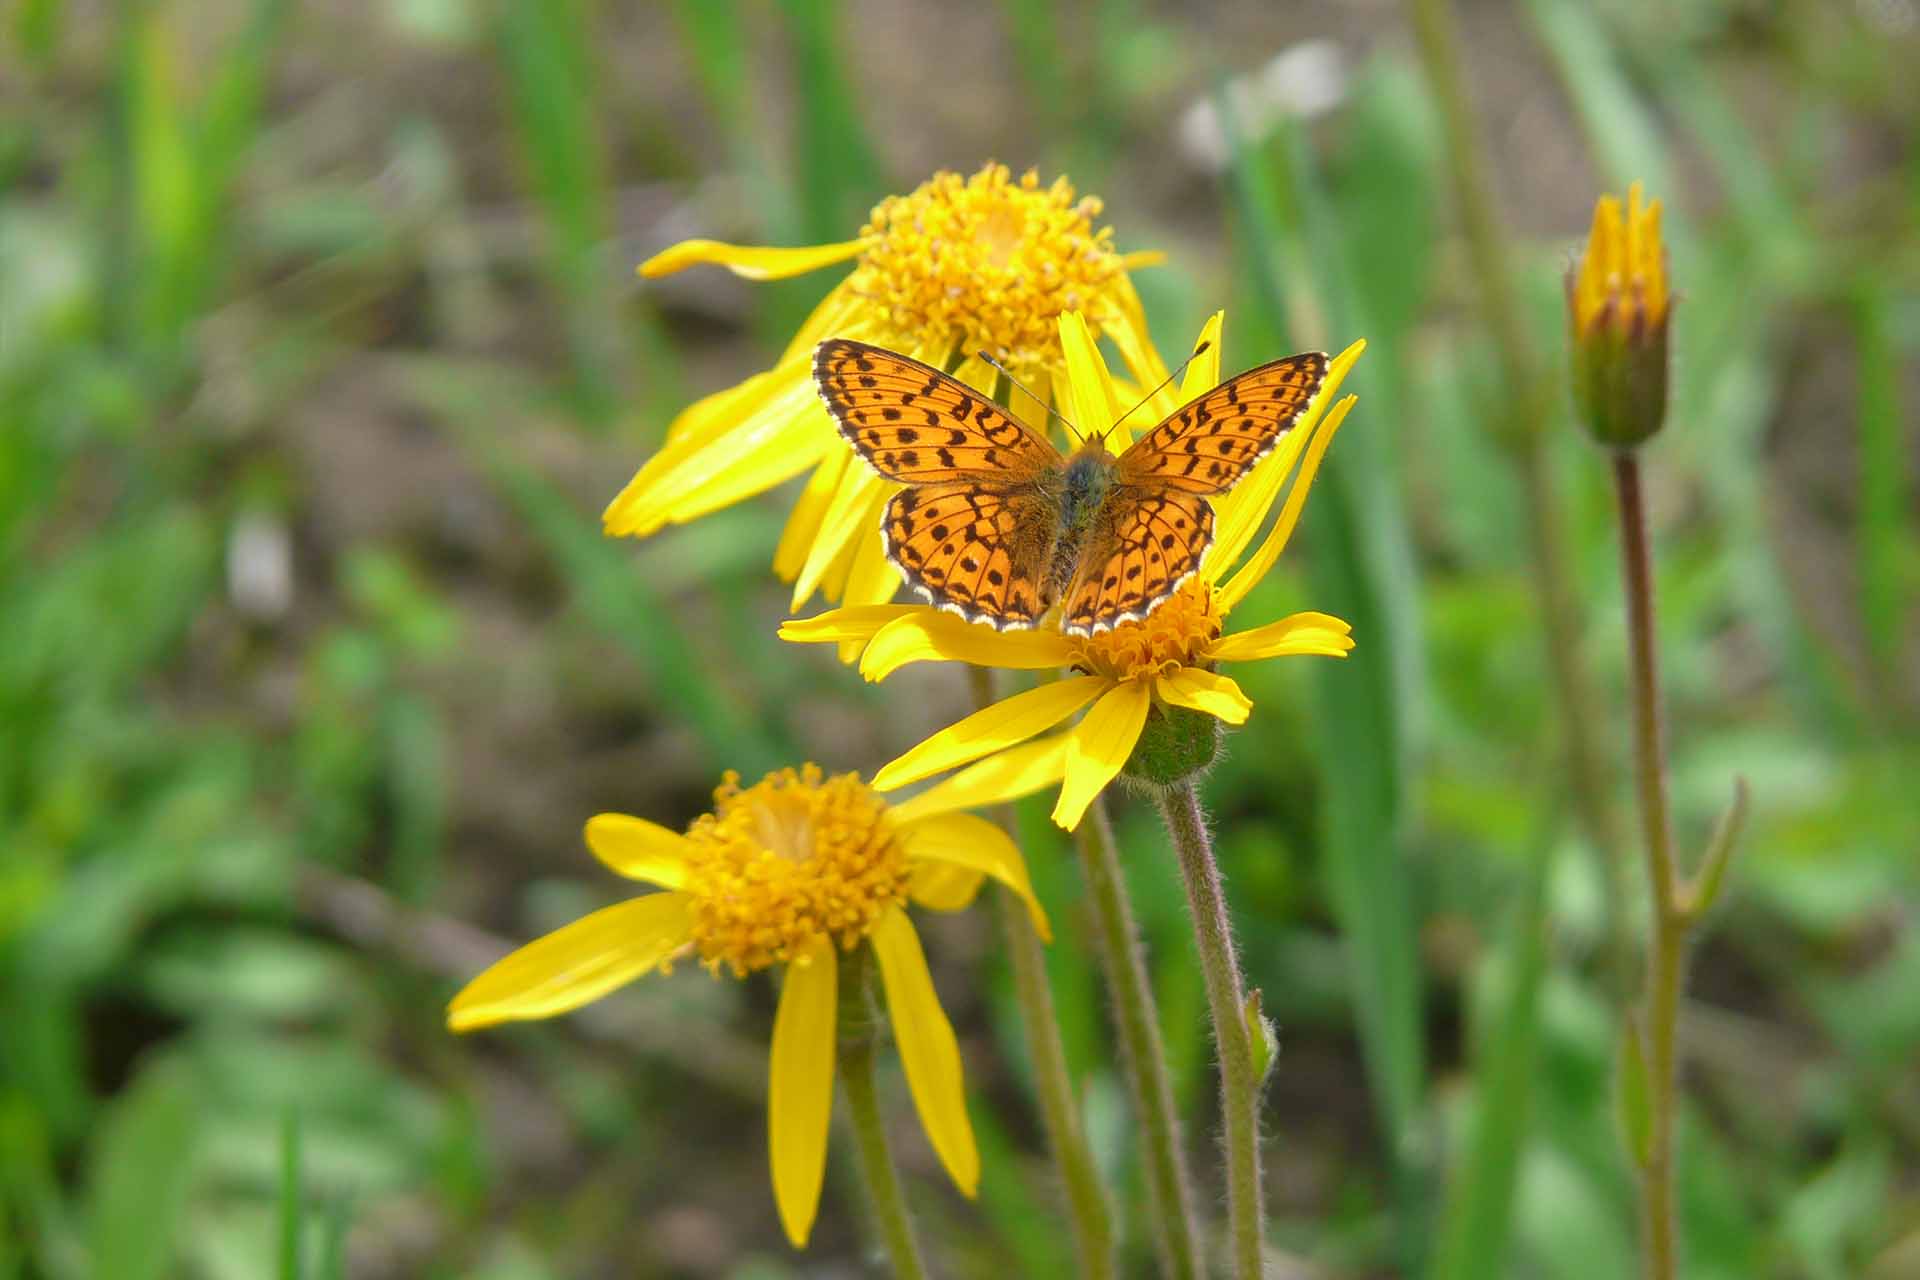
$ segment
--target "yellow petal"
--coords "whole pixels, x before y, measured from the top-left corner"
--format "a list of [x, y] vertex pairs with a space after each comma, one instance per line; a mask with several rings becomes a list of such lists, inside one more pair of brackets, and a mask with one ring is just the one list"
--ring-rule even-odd
[[817, 343], [828, 337], [867, 338], [871, 333], [871, 325], [864, 321], [869, 311], [869, 303], [852, 292], [850, 277], [829, 292], [802, 323], [783, 352], [780, 363], [803, 357], [810, 361]]
[[[1148, 429], [1176, 409], [1170, 384], [1166, 386], [1168, 370], [1143, 327], [1135, 327], [1123, 312], [1105, 327], [1139, 388], [1128, 396], [1115, 408], [1128, 411], [1128, 422], [1143, 420]], [[1126, 441], [1115, 440], [1110, 448], [1124, 448], [1132, 439], [1131, 431]], [[1136, 416], [1132, 411], [1137, 404], [1141, 412]]]
[[1062, 788], [1051, 818], [1064, 829], [1074, 830], [1090, 803], [1125, 764], [1139, 738], [1151, 701], [1148, 685], [1142, 680], [1123, 680], [1093, 706], [1068, 737]]
[[1015, 844], [997, 824], [972, 814], [954, 813], [917, 820], [897, 828], [903, 851], [910, 860], [942, 863], [966, 868], [989, 875], [1022, 896], [1043, 939], [1051, 941], [1050, 926], [1033, 890], [1023, 857]]
[[1069, 732], [1032, 740], [992, 755], [954, 773], [926, 791], [891, 807], [897, 821], [911, 821], [924, 817], [1007, 802], [1059, 784], [1064, 772]]
[[1216, 311], [1207, 321], [1195, 341], [1193, 350], [1197, 350], [1205, 343], [1205, 348], [1189, 362], [1181, 383], [1178, 408], [1206, 393], [1220, 384], [1220, 369], [1224, 311]]
[[779, 1215], [792, 1246], [804, 1248], [815, 1219], [825, 1169], [833, 1091], [837, 1026], [837, 957], [831, 942], [823, 936], [787, 965], [773, 1031], [770, 1061], [768, 1120], [770, 1166]]
[[[880, 537], [880, 509], [893, 485], [878, 475], [863, 461], [854, 460], [848, 464], [821, 521], [819, 530], [794, 585], [792, 607], [799, 608], [826, 579], [835, 561], [845, 553], [856, 537]], [[832, 448], [842, 449], [846, 447], [836, 436], [832, 441]]]
[[820, 529], [821, 523], [846, 467], [854, 464], [850, 451], [830, 448], [807, 481], [788, 518], [776, 550], [773, 565], [776, 575], [784, 582], [793, 582], [801, 571]]
[[1190, 666], [1156, 678], [1155, 691], [1161, 701], [1212, 715], [1229, 724], [1238, 725], [1244, 723], [1253, 705], [1232, 678]]
[[1256, 628], [1226, 636], [1215, 642], [1206, 655], [1208, 660], [1218, 662], [1242, 662], [1287, 655], [1308, 654], [1343, 656], [1353, 647], [1349, 624], [1339, 618], [1316, 612], [1301, 612]]
[[1109, 374], [1083, 316], [1077, 310], [1062, 314], [1058, 322], [1067, 373], [1068, 410], [1066, 416], [1082, 439], [1099, 437], [1117, 423], [1121, 407], [1114, 403]]
[[883, 604], [891, 600], [900, 590], [903, 580], [899, 571], [885, 554], [884, 541], [879, 532], [880, 517], [879, 504], [876, 504], [871, 532], [863, 536], [856, 535], [854, 562], [846, 585], [840, 597], [843, 605], [851, 606]]
[[724, 265], [735, 274], [751, 280], [775, 280], [802, 274], [855, 257], [865, 248], [866, 241], [858, 240], [809, 247], [777, 248], [742, 246], [705, 239], [691, 239], [674, 245], [650, 258], [639, 267], [639, 274], [647, 278], [659, 278], [698, 264]]
[[790, 619], [782, 623], [778, 635], [789, 642], [812, 643], [853, 641], [868, 642], [882, 628], [896, 619], [923, 610], [924, 606], [905, 604], [881, 604], [843, 607], [829, 610], [809, 618]]
[[602, 515], [606, 532], [613, 536], [650, 534], [665, 524], [689, 520], [771, 487], [816, 464], [838, 442], [803, 363], [774, 370], [778, 376], [757, 384], [756, 399], [745, 414], [714, 433], [688, 433], [671, 441], [637, 473]]
[[575, 1009], [661, 966], [691, 939], [690, 898], [684, 893], [670, 892], [645, 896], [599, 910], [509, 954], [473, 979], [449, 1004], [448, 1025], [453, 1031], [466, 1031], [505, 1021], [544, 1018]]
[[1167, 259], [1167, 252], [1158, 250], [1142, 250], [1120, 255], [1119, 262], [1122, 270], [1129, 271], [1163, 264]]
[[970, 1198], [976, 1194], [979, 1175], [979, 1156], [965, 1105], [963, 1072], [955, 1034], [938, 1000], [917, 935], [904, 912], [895, 906], [882, 913], [868, 938], [880, 968], [895, 1039], [913, 1099], [930, 1143], [960, 1190]]
[[973, 902], [985, 878], [982, 873], [947, 863], [927, 861], [914, 864], [909, 872], [908, 897], [917, 905], [940, 911], [956, 911], [964, 909]]
[[1336, 404], [1306, 444], [1303, 458], [1295, 475], [1280, 515], [1259, 549], [1218, 591], [1216, 601], [1223, 614], [1231, 611], [1273, 566], [1290, 537], [1327, 448], [1357, 398], [1349, 395]]
[[1273, 453], [1256, 464], [1252, 472], [1227, 494], [1215, 500], [1216, 536], [1204, 555], [1200, 573], [1204, 581], [1217, 582], [1241, 557], [1265, 521], [1312, 434], [1297, 430], [1289, 432], [1278, 444]]
[[[664, 438], [667, 445], [679, 444], [683, 452], [729, 428], [756, 410], [791, 381], [793, 370], [776, 366], [729, 387], [702, 397], [676, 415], [669, 424]], [[659, 457], [670, 452], [663, 448]]]
[[1110, 682], [1102, 676], [1083, 675], [1050, 682], [989, 706], [936, 733], [882, 768], [872, 779], [873, 788], [885, 791], [957, 766], [1021, 742], [1046, 730], [1093, 701]]
[[685, 836], [661, 825], [627, 815], [608, 813], [592, 817], [585, 826], [585, 839], [590, 849], [601, 862], [620, 875], [652, 883], [668, 889], [684, 889], [687, 873], [687, 856], [691, 847]]
[[925, 660], [958, 660], [982, 666], [1032, 670], [1062, 667], [1071, 661], [1074, 651], [1060, 632], [1049, 629], [998, 631], [983, 623], [975, 623], [925, 605], [890, 622], [874, 635], [861, 661], [861, 673], [870, 682], [880, 682], [904, 665]]

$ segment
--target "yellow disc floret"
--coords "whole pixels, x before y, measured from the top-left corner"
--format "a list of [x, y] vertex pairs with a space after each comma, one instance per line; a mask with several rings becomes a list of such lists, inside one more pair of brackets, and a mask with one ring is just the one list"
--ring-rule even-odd
[[852, 772], [824, 780], [818, 767], [809, 763], [801, 772], [786, 768], [743, 790], [736, 774], [729, 772], [715, 793], [715, 811], [696, 820], [687, 835], [693, 846], [686, 889], [693, 901], [693, 941], [704, 965], [716, 972], [723, 964], [738, 976], [788, 961], [821, 936], [828, 936], [843, 950], [852, 948], [869, 932], [883, 910], [905, 900], [909, 870], [883, 801]]
[[1205, 653], [1221, 635], [1221, 619], [1211, 586], [1193, 577], [1142, 620], [1119, 623], [1110, 630], [1087, 637], [1072, 637], [1076, 653], [1075, 666], [1092, 674], [1105, 675], [1119, 680], [1146, 679], [1203, 663]]
[[985, 349], [1023, 378], [1058, 363], [1058, 318], [1067, 311], [1082, 309], [1096, 322], [1123, 269], [1108, 228], [1093, 227], [1103, 205], [1095, 196], [1079, 197], [1063, 177], [1044, 189], [1032, 170], [1015, 183], [1005, 165], [988, 165], [970, 178], [941, 171], [909, 195], [889, 197], [876, 206], [861, 234], [868, 243], [849, 286], [879, 309], [896, 339], [918, 345], [950, 343], [962, 355]]

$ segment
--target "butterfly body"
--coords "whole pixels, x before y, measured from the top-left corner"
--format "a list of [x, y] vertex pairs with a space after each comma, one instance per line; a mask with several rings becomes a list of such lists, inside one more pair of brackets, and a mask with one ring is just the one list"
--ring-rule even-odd
[[885, 550], [908, 584], [937, 606], [1002, 630], [1032, 627], [1057, 606], [1064, 631], [1088, 636], [1146, 616], [1194, 574], [1213, 538], [1214, 513], [1206, 498], [1225, 492], [1267, 454], [1310, 402], [1325, 376], [1326, 356], [1310, 352], [1253, 369], [1187, 404], [1116, 457], [1094, 437], [1068, 457], [987, 398], [939, 370], [892, 352], [848, 339], [829, 339], [815, 350], [815, 382], [842, 435], [876, 472], [905, 486], [888, 501], [881, 524]]

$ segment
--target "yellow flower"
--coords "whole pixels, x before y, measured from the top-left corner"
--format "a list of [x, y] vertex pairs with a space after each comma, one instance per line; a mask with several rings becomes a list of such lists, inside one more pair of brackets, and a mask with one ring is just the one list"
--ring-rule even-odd
[[[1110, 228], [1095, 226], [1102, 202], [1077, 195], [1064, 177], [1043, 188], [1032, 171], [1016, 182], [1004, 166], [989, 164], [969, 178], [943, 171], [908, 195], [883, 199], [856, 240], [808, 248], [768, 250], [695, 239], [673, 246], [643, 264], [641, 274], [656, 278], [702, 262], [722, 265], [749, 279], [781, 279], [857, 258], [853, 272], [808, 317], [774, 368], [691, 405], [669, 427], [666, 443], [605, 510], [608, 534], [644, 536], [733, 504], [813, 468], [783, 533], [774, 562], [780, 577], [792, 583], [795, 609], [819, 589], [831, 599], [870, 604], [891, 598], [899, 582], [878, 537], [880, 507], [893, 487], [851, 458], [818, 397], [810, 374], [813, 349], [824, 337], [852, 337], [914, 356], [991, 395], [997, 373], [974, 354], [985, 349], [1044, 400], [1057, 397], [1066, 373], [1056, 334], [1059, 316], [1076, 308], [1120, 349], [1136, 382], [1156, 387], [1167, 372], [1152, 343], [1128, 269], [1156, 262], [1161, 255], [1116, 253]], [[1031, 419], [1044, 417], [1025, 395], [1015, 395]]]
[[[1025, 743], [1085, 709], [1086, 714], [1067, 732], [1028, 747], [1004, 767], [1017, 771], [1028, 789], [1063, 782], [1052, 817], [1061, 827], [1074, 828], [1093, 799], [1133, 757], [1150, 722], [1193, 730], [1194, 712], [1234, 726], [1245, 721], [1252, 705], [1235, 681], [1215, 670], [1219, 664], [1298, 654], [1345, 655], [1352, 646], [1347, 622], [1309, 611], [1236, 633], [1224, 632], [1227, 618], [1276, 561], [1292, 532], [1324, 453], [1356, 397], [1333, 398], [1366, 344], [1358, 341], [1331, 362], [1325, 384], [1294, 430], [1239, 486], [1216, 502], [1216, 539], [1194, 577], [1148, 617], [1090, 637], [1066, 634], [1054, 620], [1032, 631], [998, 632], [924, 605], [849, 606], [782, 626], [782, 638], [802, 642], [835, 642], [858, 649], [862, 675], [877, 682], [907, 663], [940, 658], [1015, 669], [1064, 669], [1062, 676], [985, 708], [927, 739], [878, 771], [873, 785], [885, 791]], [[1073, 316], [1061, 326], [1076, 378], [1075, 397], [1082, 405], [1115, 403], [1107, 368]], [[1218, 384], [1219, 313], [1200, 334], [1207, 348], [1189, 368], [1180, 400], [1191, 399]], [[1252, 555], [1240, 563], [1290, 476], [1293, 481], [1274, 526]], [[1212, 722], [1201, 723], [1211, 746]]]
[[1624, 211], [1620, 199], [1609, 194], [1598, 199], [1587, 244], [1565, 277], [1572, 347], [1575, 400], [1589, 429], [1599, 442], [1614, 447], [1632, 447], [1654, 435], [1663, 423], [1668, 385], [1668, 325], [1672, 303], [1658, 201], [1644, 202], [1640, 183], [1632, 184]]
[[979, 1159], [965, 1105], [961, 1064], [953, 1031], [939, 1003], [906, 903], [941, 910], [964, 908], [988, 875], [1023, 897], [1043, 937], [1050, 933], [1019, 852], [997, 825], [957, 810], [1003, 797], [992, 785], [949, 787], [891, 806], [852, 773], [826, 779], [812, 764], [775, 773], [745, 790], [731, 773], [716, 791], [714, 811], [697, 819], [684, 835], [639, 818], [603, 813], [586, 824], [587, 845], [610, 870], [665, 889], [600, 910], [510, 954], [474, 979], [451, 1002], [447, 1021], [455, 1032], [565, 1013], [691, 954], [712, 972], [741, 976], [774, 966], [786, 974], [772, 1035], [769, 1099], [769, 1148], [775, 1198], [784, 1228], [795, 1247], [804, 1246], [814, 1222], [824, 1170], [835, 1064], [839, 953], [867, 945], [877, 963], [909, 1088], [931, 1144], [956, 1184], [969, 1197], [978, 1189]]

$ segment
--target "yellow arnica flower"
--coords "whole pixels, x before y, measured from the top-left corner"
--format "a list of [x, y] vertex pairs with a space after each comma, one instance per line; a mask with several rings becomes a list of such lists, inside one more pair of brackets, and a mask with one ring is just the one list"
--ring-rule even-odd
[[666, 443], [605, 510], [608, 534], [644, 536], [733, 504], [812, 469], [775, 553], [775, 570], [792, 585], [795, 609], [820, 589], [832, 600], [869, 604], [890, 599], [899, 585], [878, 535], [880, 507], [894, 488], [850, 456], [819, 399], [810, 373], [814, 347], [828, 336], [858, 339], [909, 354], [991, 395], [997, 373], [975, 354], [984, 349], [1043, 399], [1056, 397], [1067, 376], [1056, 330], [1061, 314], [1078, 309], [1098, 335], [1112, 338], [1137, 382], [1153, 388], [1166, 376], [1127, 271], [1159, 260], [1159, 253], [1121, 254], [1114, 249], [1111, 228], [1096, 227], [1101, 201], [1077, 195], [1065, 178], [1043, 187], [1033, 171], [1015, 181], [1004, 166], [989, 164], [971, 177], [942, 171], [910, 194], [883, 199], [855, 240], [806, 248], [751, 248], [698, 239], [675, 245], [641, 265], [641, 275], [656, 278], [703, 262], [721, 265], [751, 280], [781, 279], [855, 259], [855, 267], [806, 320], [774, 368], [692, 404], [669, 427]]
[[781, 1222], [794, 1247], [804, 1246], [815, 1219], [825, 1164], [836, 1054], [839, 954], [866, 945], [876, 961], [909, 1088], [931, 1145], [958, 1187], [970, 1197], [978, 1189], [979, 1157], [965, 1107], [962, 1069], [954, 1032], [940, 1005], [906, 904], [953, 911], [969, 903], [986, 876], [1006, 884], [1024, 898], [1043, 937], [1050, 933], [1017, 848], [998, 826], [959, 809], [1004, 798], [994, 786], [948, 786], [891, 806], [853, 773], [827, 778], [812, 764], [772, 774], [748, 788], [730, 773], [715, 793], [715, 808], [682, 834], [636, 817], [604, 813], [586, 823], [586, 843], [610, 870], [664, 889], [602, 909], [510, 954], [471, 981], [451, 1002], [447, 1021], [455, 1032], [565, 1013], [689, 955], [713, 972], [740, 976], [778, 966], [785, 976], [772, 1036], [768, 1122], [772, 1181]]
[[[1331, 362], [1324, 386], [1297, 426], [1235, 489], [1216, 502], [1216, 539], [1195, 576], [1148, 617], [1090, 637], [1066, 634], [1052, 618], [1043, 628], [1002, 633], [923, 605], [849, 606], [782, 626], [781, 636], [798, 642], [833, 642], [857, 648], [862, 675], [876, 681], [917, 660], [948, 659], [1011, 669], [1061, 669], [1060, 677], [991, 705], [929, 738], [879, 770], [873, 785], [888, 790], [1025, 743], [1085, 710], [1070, 730], [1024, 748], [1004, 765], [1030, 789], [1062, 782], [1052, 818], [1062, 827], [1075, 828], [1094, 797], [1127, 765], [1151, 720], [1197, 712], [1234, 726], [1244, 722], [1253, 704], [1218, 664], [1297, 654], [1343, 656], [1352, 648], [1348, 623], [1323, 613], [1304, 612], [1230, 635], [1224, 627], [1230, 614], [1273, 566], [1291, 534], [1324, 453], [1356, 398], [1334, 396], [1365, 344], [1357, 341]], [[1084, 330], [1069, 316], [1062, 325], [1074, 375], [1090, 384], [1074, 388], [1081, 405], [1116, 404], [1110, 374]], [[1207, 346], [1188, 368], [1180, 399], [1186, 401], [1218, 385], [1221, 314], [1214, 315], [1199, 337]], [[1284, 488], [1287, 494], [1279, 515], [1256, 551], [1242, 560]]]
[[1567, 273], [1566, 288], [1573, 352], [1574, 396], [1587, 426], [1599, 443], [1627, 449], [1653, 436], [1663, 424], [1668, 384], [1668, 325], [1672, 305], [1659, 201], [1644, 202], [1641, 184], [1634, 183], [1625, 204], [1610, 194], [1597, 200], [1588, 244]]

